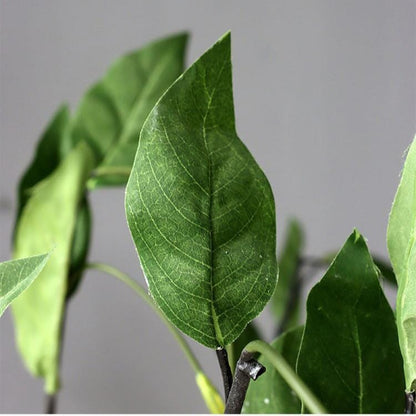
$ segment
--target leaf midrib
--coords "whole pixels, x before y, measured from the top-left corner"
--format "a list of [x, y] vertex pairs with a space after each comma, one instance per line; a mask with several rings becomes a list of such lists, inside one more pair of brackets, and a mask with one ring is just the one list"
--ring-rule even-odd
[[352, 325], [353, 329], [352, 333], [355, 346], [357, 350], [358, 364], [358, 380], [359, 384], [358, 405], [359, 409], [358, 413], [361, 414], [363, 413], [363, 394], [364, 396], [363, 387], [363, 371], [362, 354], [360, 342], [359, 340], [358, 325], [355, 312], [352, 320], [354, 324]]
[[225, 61], [218, 72], [218, 76], [211, 93], [209, 93], [206, 87], [206, 79], [204, 78], [205, 89], [209, 97], [205, 114], [203, 115], [202, 124], [202, 134], [207, 156], [208, 166], [208, 189], [209, 205], [208, 209], [209, 227], [209, 262], [211, 266], [210, 271], [210, 284], [211, 306], [212, 318], [216, 340], [219, 342], [220, 346], [224, 346], [224, 340], [221, 329], [219, 324], [218, 315], [215, 309], [214, 280], [214, 259], [213, 236], [213, 225], [212, 206], [214, 191], [213, 192], [212, 175], [212, 162], [207, 141], [206, 128], [206, 121], [211, 108], [212, 101], [216, 91], [218, 83], [222, 75], [222, 73], [225, 67]]
[[[208, 167], [208, 187], [209, 205], [208, 209], [209, 227], [209, 264], [211, 265], [210, 272], [210, 286], [212, 322], [213, 322], [215, 337], [218, 342], [222, 345], [223, 337], [219, 326], [218, 317], [215, 308], [214, 283], [213, 281], [214, 277], [213, 240], [213, 231], [212, 208], [213, 191], [212, 182], [212, 162], [210, 157], [206, 134], [206, 120], [210, 110], [210, 109], [216, 86], [209, 97], [206, 113], [203, 118], [202, 131], [205, 148], [207, 153]], [[222, 70], [220, 72], [221, 75]]]

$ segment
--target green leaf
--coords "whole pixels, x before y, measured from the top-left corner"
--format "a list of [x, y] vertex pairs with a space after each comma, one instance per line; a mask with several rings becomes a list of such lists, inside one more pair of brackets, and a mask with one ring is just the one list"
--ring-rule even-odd
[[[392, 267], [390, 263], [386, 260], [372, 253], [371, 254], [372, 258], [375, 265], [379, 269], [380, 273], [379, 277], [383, 278], [387, 282], [392, 285], [396, 286], [397, 284], [396, 278]], [[337, 254], [336, 252], [332, 252], [325, 255], [322, 260], [323, 264], [325, 263], [329, 266], [335, 258]]]
[[[297, 312], [299, 308], [299, 295], [295, 300], [292, 305], [287, 305], [291, 300], [291, 293], [294, 287], [300, 284], [299, 280], [298, 269], [300, 258], [304, 243], [304, 233], [300, 224], [297, 220], [293, 219], [289, 222], [285, 242], [278, 262], [279, 268], [279, 277], [273, 297], [271, 299], [271, 304], [273, 315], [280, 320], [287, 319], [287, 327], [281, 329], [285, 330], [297, 324]], [[284, 316], [288, 307], [291, 308], [291, 313], [289, 318]]]
[[17, 260], [13, 260], [0, 263], [0, 317], [8, 305], [26, 289], [27, 289], [43, 269], [48, 259], [49, 253], [41, 255]]
[[66, 155], [67, 152], [64, 143], [65, 132], [69, 122], [69, 110], [67, 106], [63, 104], [57, 111], [42, 135], [38, 143], [33, 160], [23, 175], [18, 186], [18, 204], [15, 228], [20, 217], [22, 211], [27, 202], [30, 197], [31, 189], [39, 182], [44, 179], [52, 173]]
[[206, 375], [202, 372], [198, 372], [195, 377], [197, 385], [200, 391], [204, 401], [211, 414], [220, 414], [224, 413], [225, 406], [223, 401], [217, 390]]
[[28, 257], [54, 249], [54, 253], [37, 279], [12, 305], [15, 323], [18, 348], [29, 370], [35, 375], [46, 378], [46, 392], [53, 393], [58, 389], [58, 361], [60, 342], [60, 329], [67, 287], [67, 278], [71, 253], [72, 240], [78, 207], [84, 191], [85, 183], [94, 164], [94, 156], [86, 143], [79, 143], [53, 173], [34, 187], [29, 200], [24, 207], [17, 227], [15, 239], [14, 258]]
[[[68, 134], [68, 129], [70, 117], [69, 110], [66, 105], [62, 105], [57, 111], [42, 135], [38, 143], [33, 160], [21, 178], [18, 188], [18, 205], [15, 226], [15, 231], [23, 209], [30, 197], [33, 187], [51, 174], [65, 158], [74, 146]], [[71, 258], [68, 279], [68, 298], [74, 293], [82, 276], [82, 269], [84, 265], [88, 251], [90, 238], [90, 209], [85, 196], [77, 213], [76, 224], [72, 243]]]
[[297, 373], [322, 402], [330, 413], [399, 413], [403, 411], [403, 396], [404, 380], [394, 315], [382, 291], [377, 275], [378, 271], [372, 260], [364, 239], [358, 232], [354, 231], [338, 254], [322, 279], [312, 288], [307, 301], [307, 318], [297, 365]]
[[396, 307], [396, 315], [400, 345], [403, 358], [407, 391], [416, 390], [416, 136], [407, 154], [401, 179], [393, 204], [389, 220], [387, 235], [387, 242], [390, 258], [397, 278], [398, 288]]
[[70, 264], [68, 275], [67, 299], [69, 299], [77, 290], [81, 281], [89, 250], [91, 229], [91, 215], [89, 203], [86, 195], [82, 198], [78, 211], [72, 240]]
[[168, 318], [181, 330], [199, 342], [209, 347], [224, 346], [234, 341], [252, 319], [258, 315], [272, 295], [277, 279], [275, 248], [275, 213], [272, 191], [265, 176], [236, 134], [233, 104], [230, 47], [230, 34], [226, 34], [179, 78], [163, 96], [150, 114], [142, 129], [133, 169], [126, 190], [126, 213], [129, 226], [153, 297]]
[[[258, 359], [266, 368], [266, 373], [254, 382], [250, 383], [241, 413], [253, 413], [262, 414], [279, 413], [288, 414], [301, 412], [301, 403], [297, 396], [267, 359], [261, 355]], [[304, 328], [301, 326], [293, 329], [286, 332], [279, 337], [271, 344], [285, 359], [294, 370]]]
[[[104, 171], [109, 168], [122, 168], [129, 171], [132, 165], [137, 146], [140, 130], [147, 116], [159, 98], [177, 77], [183, 72], [185, 48], [188, 36], [184, 32], [151, 43], [139, 50], [130, 53], [118, 59], [110, 68], [103, 78], [89, 89], [82, 99], [72, 124], [72, 136], [75, 141], [86, 140], [96, 152], [97, 157], [101, 162], [97, 170]], [[95, 179], [92, 186], [111, 184], [126, 184], [128, 175], [110, 175]]]

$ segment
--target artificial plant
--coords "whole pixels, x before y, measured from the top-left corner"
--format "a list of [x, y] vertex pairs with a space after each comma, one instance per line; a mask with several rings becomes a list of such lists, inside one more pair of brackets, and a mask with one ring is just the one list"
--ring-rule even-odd
[[[30, 372], [45, 379], [45, 388], [50, 397], [48, 410], [53, 413], [55, 393], [59, 390], [59, 372], [66, 304], [79, 288], [83, 272], [91, 267], [106, 272], [126, 283], [153, 308], [170, 329], [189, 360], [205, 403], [212, 412], [243, 413], [390, 413], [415, 412], [416, 364], [416, 236], [416, 142], [411, 145], [390, 218], [387, 239], [394, 273], [388, 261], [373, 257], [363, 236], [355, 229], [337, 254], [326, 254], [314, 260], [303, 253], [304, 232], [299, 222], [292, 220], [278, 260], [276, 256], [275, 202], [268, 180], [236, 132], [232, 87], [231, 38], [228, 32], [183, 73], [187, 34], [178, 34], [155, 42], [116, 61], [103, 78], [87, 91], [72, 117], [67, 106], [60, 107], [41, 138], [34, 159], [19, 184], [13, 251], [15, 259], [48, 253], [36, 263], [25, 261], [22, 274], [14, 267], [0, 265], [0, 276], [10, 287], [24, 280], [28, 285], [38, 271], [40, 276], [13, 303], [17, 345]], [[107, 264], [87, 261], [92, 219], [87, 195], [98, 187], [126, 185], [126, 217], [150, 293], [120, 270]], [[216, 351], [224, 384], [224, 400], [205, 373], [180, 332]], [[277, 338], [268, 344], [253, 321], [270, 300]], [[306, 303], [306, 321], [302, 323], [302, 303], [300, 290], [309, 269], [326, 271], [310, 292]], [[386, 300], [380, 281], [383, 275], [388, 285], [398, 283], [396, 316]]]

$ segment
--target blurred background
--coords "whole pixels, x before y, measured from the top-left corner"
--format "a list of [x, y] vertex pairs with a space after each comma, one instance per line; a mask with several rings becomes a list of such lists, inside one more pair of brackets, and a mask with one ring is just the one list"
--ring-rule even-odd
[[[280, 249], [288, 219], [295, 215], [303, 224], [307, 235], [306, 254], [317, 255], [339, 248], [355, 226], [365, 236], [372, 251], [387, 257], [385, 238], [388, 215], [398, 182], [404, 154], [416, 131], [416, 33], [415, 26], [416, 4], [415, 0], [273, 1], [197, 1], [193, 0], [111, 1], [98, 0], [44, 1], [0, 0], [1, 79], [0, 102], [1, 171], [0, 178], [1, 261], [9, 259], [11, 235], [16, 199], [16, 184], [31, 159], [36, 142], [51, 116], [62, 102], [69, 102], [73, 110], [86, 88], [99, 79], [114, 59], [153, 40], [177, 31], [188, 30], [191, 34], [187, 63], [192, 63], [227, 30], [232, 30], [233, 75], [236, 121], [239, 134], [269, 178], [277, 201], [278, 245]], [[57, 410], [64, 413], [197, 413], [207, 411], [193, 380], [194, 375], [170, 333], [148, 307], [120, 282], [96, 272], [89, 272], [69, 307], [62, 371], [63, 386]], [[94, 224], [92, 247], [89, 258], [115, 265], [145, 284], [124, 217], [124, 189], [96, 190], [91, 196]], [[11, 316], [8, 311], [0, 321], [0, 412], [5, 413], [39, 413], [43, 411], [43, 383], [28, 376], [16, 351]], [[222, 390], [214, 352], [189, 340], [207, 372]], [[268, 341], [272, 335], [270, 315], [266, 309], [259, 320]]]

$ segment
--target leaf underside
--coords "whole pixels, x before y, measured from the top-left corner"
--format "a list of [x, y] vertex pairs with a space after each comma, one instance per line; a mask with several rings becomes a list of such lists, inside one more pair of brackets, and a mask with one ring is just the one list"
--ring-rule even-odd
[[236, 134], [233, 107], [230, 50], [230, 34], [222, 38], [182, 75], [164, 95], [152, 111], [142, 129], [133, 169], [126, 189], [126, 213], [128, 222], [152, 296], [169, 319], [184, 332], [199, 342], [209, 347], [225, 346], [235, 340], [249, 322], [262, 310], [272, 294], [276, 282], [275, 231], [275, 213], [272, 192], [265, 176]]
[[[35, 155], [32, 161], [22, 176], [18, 186], [18, 206], [14, 230], [16, 230], [23, 209], [30, 198], [34, 187], [43, 180], [53, 173], [73, 148], [73, 143], [68, 133], [68, 128], [70, 120], [70, 113], [67, 105], [62, 105], [56, 112], [41, 137], [36, 148]], [[70, 298], [76, 290], [82, 277], [82, 269], [85, 263], [87, 257], [91, 230], [90, 209], [88, 201], [85, 195], [77, 211], [77, 215], [75, 227], [72, 239], [72, 244], [70, 264], [68, 279], [68, 289], [67, 298]]]
[[297, 364], [297, 371], [299, 375], [331, 413], [400, 413], [403, 409], [403, 398], [404, 378], [394, 316], [378, 282], [377, 269], [372, 260], [363, 237], [355, 230], [338, 254], [323, 278], [310, 292], [307, 302], [307, 319]]
[[[72, 122], [71, 135], [74, 141], [86, 140], [96, 152], [96, 157], [100, 162], [97, 170], [110, 167], [130, 169], [133, 163], [138, 141], [140, 130], [150, 111], [164, 92], [183, 71], [185, 50], [188, 37], [186, 33], [181, 33], [150, 43], [146, 46], [122, 57], [115, 61], [103, 78], [89, 89], [82, 99]], [[127, 183], [127, 176], [111, 174], [94, 180], [94, 186], [105, 185], [118, 185]]]
[[[24, 360], [32, 373], [46, 378], [46, 389], [50, 392], [57, 390], [60, 327], [63, 316], [62, 302], [69, 299], [78, 288], [88, 252], [91, 226], [90, 210], [85, 190], [85, 183], [93, 167], [97, 167], [96, 159], [102, 162], [100, 167], [112, 166], [130, 169], [137, 145], [139, 130], [146, 116], [164, 90], [173, 82], [182, 71], [187, 34], [180, 34], [150, 44], [144, 48], [120, 58], [110, 69], [103, 79], [86, 93], [72, 121], [67, 106], [62, 106], [56, 113], [39, 141], [34, 158], [21, 180], [19, 186], [19, 199], [15, 230], [20, 230], [20, 241], [15, 241], [15, 256], [37, 254], [43, 246], [49, 248], [50, 242], [60, 246], [54, 253], [54, 261], [43, 272], [34, 289], [15, 307], [17, 341]], [[79, 143], [78, 157], [71, 174], [69, 167], [62, 168], [66, 158]], [[95, 185], [125, 183], [125, 176], [112, 175], [95, 181]], [[42, 217], [46, 212], [52, 219], [42, 232], [36, 228], [42, 225]], [[56, 288], [56, 299], [49, 298], [40, 306], [44, 296], [50, 296], [50, 288]], [[47, 319], [41, 319], [44, 308], [51, 308]], [[34, 303], [39, 310], [32, 316], [28, 313]], [[86, 145], [85, 140], [95, 149], [95, 157]], [[27, 204], [31, 205], [28, 213], [22, 215]], [[68, 190], [59, 187], [59, 179]], [[30, 200], [35, 193], [39, 193], [35, 201]], [[36, 291], [42, 295], [34, 301]], [[29, 242], [22, 247], [22, 238]], [[40, 194], [46, 199], [42, 205]], [[55, 192], [51, 198], [48, 191]], [[49, 220], [45, 214], [43, 221]], [[73, 222], [74, 208], [76, 217]]]
[[398, 291], [396, 305], [396, 311], [398, 331], [401, 350], [403, 357], [407, 391], [416, 390], [416, 136], [409, 149], [403, 170], [402, 176], [393, 204], [389, 220], [387, 235], [387, 243], [390, 257], [398, 283]]
[[30, 197], [31, 190], [34, 186], [53, 172], [66, 155], [64, 139], [66, 129], [68, 125], [70, 116], [68, 106], [62, 105], [56, 112], [41, 137], [36, 149], [34, 158], [29, 166], [22, 176], [18, 186], [18, 204], [15, 229], [23, 209]]
[[7, 261], [0, 264], [0, 317], [8, 305], [26, 289], [27, 289], [34, 280], [39, 274], [47, 262], [49, 256], [47, 253], [42, 255], [16, 260]]
[[[270, 362], [261, 355], [258, 359], [267, 369], [264, 375], [254, 382], [250, 383], [241, 413], [270, 414], [296, 414], [301, 413], [301, 403], [296, 394], [292, 390]], [[297, 357], [303, 333], [303, 325], [292, 329], [286, 332], [279, 337], [271, 344], [283, 357], [290, 366], [295, 369]]]
[[53, 173], [34, 187], [30, 198], [24, 207], [17, 226], [15, 238], [14, 258], [28, 257], [54, 249], [53, 254], [37, 279], [12, 305], [16, 331], [16, 337], [19, 350], [29, 370], [35, 375], [45, 378], [47, 392], [52, 393], [58, 389], [58, 360], [60, 344], [60, 330], [67, 287], [67, 278], [69, 267], [73, 234], [79, 205], [84, 191], [84, 187], [94, 163], [94, 156], [86, 143], [79, 143]]

